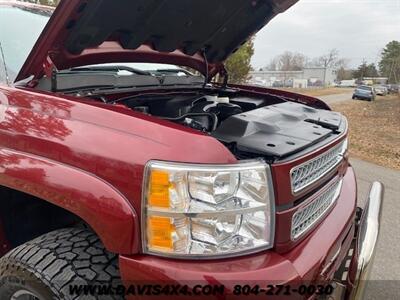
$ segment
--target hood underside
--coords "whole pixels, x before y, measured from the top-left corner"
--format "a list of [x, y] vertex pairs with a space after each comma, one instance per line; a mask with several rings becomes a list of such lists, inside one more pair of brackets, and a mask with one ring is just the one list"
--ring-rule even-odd
[[215, 75], [219, 70], [224, 60], [253, 35], [269, 22], [273, 17], [289, 8], [299, 0], [132, 0], [62, 0], [52, 16], [18, 76], [16, 80], [21, 80], [33, 75], [36, 79], [44, 75], [43, 65], [51, 62], [58, 70], [95, 63], [116, 62], [150, 62], [178, 64], [191, 67], [205, 74]]

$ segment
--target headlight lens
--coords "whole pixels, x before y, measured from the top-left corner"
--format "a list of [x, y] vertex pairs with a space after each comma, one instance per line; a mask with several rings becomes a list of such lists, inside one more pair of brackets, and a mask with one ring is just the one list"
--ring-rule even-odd
[[272, 247], [274, 231], [274, 211], [272, 186], [269, 166], [261, 161], [253, 161], [230, 165], [195, 165], [152, 161], [146, 167], [145, 174], [142, 209], [143, 246], [145, 252], [158, 255], [188, 258], [196, 257], [205, 258], [224, 256], [233, 256], [253, 252]]

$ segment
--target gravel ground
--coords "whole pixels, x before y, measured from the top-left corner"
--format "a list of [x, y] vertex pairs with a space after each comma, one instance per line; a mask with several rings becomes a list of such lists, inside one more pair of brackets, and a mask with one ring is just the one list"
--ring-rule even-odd
[[319, 97], [324, 96], [328, 96], [342, 94], [348, 94], [353, 92], [355, 88], [343, 88], [333, 87], [330, 87], [326, 88], [309, 88], [305, 89], [295, 88], [287, 88], [281, 89], [283, 88], [277, 88], [280, 90], [285, 90], [291, 92], [308, 95], [309, 96]]
[[350, 92], [346, 93], [332, 95], [328, 95], [319, 97], [317, 97], [329, 105], [333, 105], [347, 101], [351, 100], [353, 94], [352, 92], [348, 93]]
[[371, 102], [365, 101], [353, 100], [332, 104], [333, 110], [341, 112], [348, 118], [350, 131], [350, 152], [352, 156], [390, 168], [400, 170], [400, 95], [392, 95], [384, 97], [378, 97], [376, 101]]

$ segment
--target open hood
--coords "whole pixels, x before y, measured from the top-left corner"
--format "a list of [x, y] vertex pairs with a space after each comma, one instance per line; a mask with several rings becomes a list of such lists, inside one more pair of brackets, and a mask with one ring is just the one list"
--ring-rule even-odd
[[100, 63], [125, 62], [148, 62], [173, 64], [191, 67], [211, 77], [221, 70], [223, 61], [254, 34], [269, 22], [273, 17], [289, 8], [299, 0], [117, 0], [62, 0], [52, 16], [17, 77], [17, 81], [33, 76], [37, 79], [48, 73], [53, 68], [62, 69]]

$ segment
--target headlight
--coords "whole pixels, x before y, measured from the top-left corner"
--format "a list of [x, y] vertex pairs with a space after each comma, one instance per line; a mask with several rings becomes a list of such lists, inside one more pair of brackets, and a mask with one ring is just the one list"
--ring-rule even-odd
[[146, 167], [144, 184], [142, 210], [142, 233], [144, 252], [171, 257], [191, 258], [196, 257], [201, 258], [224, 257], [240, 255], [270, 248], [273, 244], [274, 228], [274, 210], [272, 185], [269, 166], [261, 161], [253, 161], [229, 165], [198, 165], [150, 161]]

